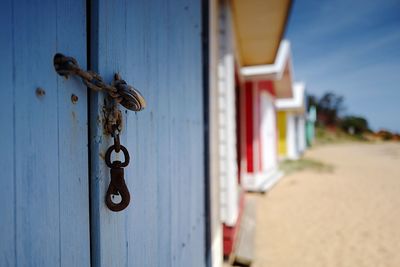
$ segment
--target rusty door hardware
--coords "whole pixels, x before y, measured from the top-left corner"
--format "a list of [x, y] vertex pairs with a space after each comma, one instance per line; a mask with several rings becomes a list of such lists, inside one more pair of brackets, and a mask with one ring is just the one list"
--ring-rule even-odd
[[[119, 135], [118, 133], [114, 135], [114, 145], [110, 146], [106, 152], [105, 156], [105, 160], [106, 164], [110, 169], [110, 173], [111, 179], [109, 186], [107, 190], [106, 197], [105, 201], [108, 208], [114, 212], [121, 211], [126, 208], [129, 204], [130, 200], [130, 194], [125, 182], [124, 177], [124, 170], [123, 168], [128, 166], [130, 159], [128, 151], [125, 147], [120, 144], [119, 139]], [[118, 152], [122, 151], [124, 155], [124, 162], [116, 160], [111, 163], [111, 155], [113, 151]], [[121, 195], [121, 201], [118, 203], [113, 203], [113, 195]]]
[[[126, 81], [122, 80], [119, 74], [115, 74], [114, 81], [110, 84], [105, 83], [100, 75], [92, 71], [85, 71], [80, 68], [76, 59], [72, 57], [64, 56], [63, 54], [57, 53], [54, 57], [53, 61], [55, 69], [58, 74], [67, 78], [71, 75], [75, 75], [80, 77], [85, 85], [92, 90], [97, 91], [102, 91], [107, 92], [110, 97], [115, 100], [108, 112], [105, 128], [112, 136], [114, 140], [114, 144], [107, 149], [105, 156], [105, 163], [110, 169], [110, 174], [111, 178], [109, 186], [106, 193], [105, 202], [109, 209], [116, 212], [124, 209], [130, 204], [130, 194], [124, 179], [124, 168], [128, 166], [130, 159], [128, 151], [125, 147], [121, 145], [119, 136], [121, 129], [121, 111], [117, 108], [116, 103], [120, 104], [126, 108], [133, 111], [141, 111], [146, 107], [146, 103], [143, 97], [138, 90], [126, 83]], [[118, 154], [121, 150], [124, 155], [124, 162], [117, 160], [111, 161], [111, 155], [114, 150]], [[121, 197], [121, 201], [118, 203], [113, 202], [113, 196], [118, 195]]]
[[126, 108], [133, 111], [139, 111], [143, 110], [146, 106], [145, 100], [139, 91], [132, 86], [128, 85], [117, 73], [115, 75], [113, 83], [109, 85], [103, 81], [102, 77], [98, 74], [92, 71], [85, 71], [80, 68], [76, 59], [72, 57], [64, 56], [63, 54], [57, 53], [54, 57], [53, 61], [55, 69], [58, 74], [67, 78], [71, 75], [76, 75], [80, 77], [85, 85], [91, 89], [95, 91], [104, 91], [106, 92], [119, 103]]

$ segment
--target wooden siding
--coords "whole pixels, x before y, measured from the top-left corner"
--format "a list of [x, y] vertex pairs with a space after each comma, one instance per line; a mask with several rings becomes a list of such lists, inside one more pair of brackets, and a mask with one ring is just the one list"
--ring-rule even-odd
[[208, 132], [209, 136], [209, 151], [208, 162], [209, 162], [210, 206], [209, 218], [211, 223], [211, 248], [212, 252], [211, 257], [211, 266], [219, 267], [223, 265], [223, 249], [222, 228], [220, 210], [220, 191], [219, 169], [220, 169], [218, 160], [219, 156], [219, 152], [218, 141], [219, 143], [218, 126], [219, 123], [218, 112], [219, 105], [218, 100], [218, 67], [219, 41], [219, 1], [203, 1], [203, 5], [209, 5], [208, 10], [209, 10], [208, 14], [203, 14], [203, 17], [208, 16], [208, 21], [203, 21], [203, 25], [207, 23], [209, 31], [208, 36], [208, 66], [202, 66], [207, 68], [209, 77], [208, 79], [209, 83], [208, 99], [209, 107], [207, 111], [209, 112], [209, 128]]
[[235, 76], [235, 61], [234, 57], [232, 23], [231, 12], [230, 6], [228, 1], [220, 1], [220, 32], [219, 36], [220, 42], [219, 50], [218, 87], [219, 111], [219, 157], [218, 161], [219, 165], [219, 178], [221, 186], [221, 221], [228, 226], [235, 226], [238, 215], [238, 202], [239, 194], [237, 158], [236, 113]]
[[[52, 0], [37, 2], [35, 1], [5, 0], [0, 2], [0, 57], [2, 61], [0, 68], [1, 91], [0, 120], [3, 126], [0, 142], [0, 168], [1, 172], [0, 187], [1, 204], [0, 209], [0, 266], [90, 266], [89, 219], [88, 159], [87, 140], [87, 91], [81, 82], [76, 79], [65, 80], [57, 75], [53, 66], [53, 56], [57, 51], [76, 57], [82, 67], [86, 68], [86, 20], [85, 1]], [[46, 93], [41, 96], [34, 94], [39, 86]], [[80, 98], [76, 104], [71, 103], [72, 93]]]
[[[114, 1], [101, 0], [93, 1], [92, 24], [94, 34], [92, 38], [92, 67], [110, 82], [115, 71], [119, 72], [126, 81], [139, 89], [147, 100], [147, 108], [140, 113], [124, 112], [124, 126], [120, 142], [127, 147], [131, 155], [131, 163], [126, 169], [125, 175], [128, 187], [131, 193], [131, 203], [127, 209], [119, 213], [109, 212], [104, 203], [104, 195], [109, 182], [109, 171], [101, 157], [111, 142], [111, 137], [103, 135], [102, 128], [97, 119], [91, 121], [92, 183], [92, 253], [95, 266], [205, 266], [204, 149], [201, 26], [201, 2], [192, 0], [182, 1]], [[103, 96], [95, 93], [91, 98], [91, 118], [99, 118], [102, 114]]]

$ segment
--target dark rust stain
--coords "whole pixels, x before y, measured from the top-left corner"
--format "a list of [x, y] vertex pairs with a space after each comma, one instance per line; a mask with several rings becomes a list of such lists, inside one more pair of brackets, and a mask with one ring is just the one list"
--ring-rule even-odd
[[74, 105], [75, 104], [77, 103], [79, 98], [77, 98], [79, 97], [74, 94], [72, 94], [71, 97], [71, 101]]
[[40, 87], [39, 86], [36, 90], [36, 94], [38, 97], [42, 97], [45, 96], [46, 93], [44, 89]]

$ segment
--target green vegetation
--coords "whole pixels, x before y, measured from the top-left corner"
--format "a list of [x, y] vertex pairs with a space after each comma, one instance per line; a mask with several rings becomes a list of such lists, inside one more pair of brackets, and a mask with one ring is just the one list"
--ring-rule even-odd
[[317, 97], [310, 95], [308, 97], [308, 104], [316, 107], [317, 111], [317, 124], [320, 125], [331, 126], [335, 126], [339, 124], [340, 118], [340, 114], [345, 110], [344, 103], [344, 98], [331, 92], [326, 92], [322, 97], [318, 99]]
[[298, 160], [286, 160], [282, 162], [281, 163], [279, 168], [287, 174], [289, 174], [298, 171], [309, 169], [312, 170], [319, 172], [331, 172], [334, 170], [333, 166], [313, 159], [306, 158], [302, 158]]
[[322, 126], [318, 126], [316, 127], [315, 136], [315, 143], [316, 145], [323, 144], [340, 143], [354, 141], [367, 141], [363, 134], [349, 134], [341, 129], [339, 128], [329, 128]]
[[367, 132], [370, 132], [367, 120], [365, 118], [356, 116], [346, 116], [342, 118], [341, 117], [339, 124], [340, 128], [344, 131], [353, 135], [360, 135]]
[[371, 130], [369, 128], [368, 121], [364, 118], [359, 116], [349, 115], [343, 116], [343, 112], [345, 109], [344, 102], [344, 98], [331, 92], [327, 92], [319, 98], [313, 95], [307, 95], [308, 110], [312, 106], [316, 106], [317, 113], [315, 135], [315, 144], [322, 144], [343, 142], [356, 141], [367, 141], [366, 134], [371, 134]]
[[370, 132], [368, 122], [365, 118], [358, 116], [351, 115], [343, 116], [343, 112], [345, 109], [343, 96], [337, 95], [331, 92], [326, 92], [322, 97], [318, 98], [313, 95], [307, 95], [307, 109], [309, 110], [310, 106], [316, 107], [317, 111], [317, 119], [316, 124], [319, 126], [324, 126], [330, 128], [339, 128], [353, 135], [361, 134], [365, 132]]

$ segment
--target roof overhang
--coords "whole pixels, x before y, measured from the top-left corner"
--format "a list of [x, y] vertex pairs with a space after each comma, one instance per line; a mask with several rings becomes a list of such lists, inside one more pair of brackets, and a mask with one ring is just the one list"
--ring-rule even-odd
[[241, 73], [246, 79], [257, 80], [269, 80], [273, 81], [274, 85], [275, 93], [277, 98], [289, 98], [293, 96], [292, 90], [293, 83], [292, 78], [292, 74], [293, 70], [291, 56], [290, 42], [284, 39], [280, 44], [276, 59], [273, 64], [253, 66], [243, 67], [241, 69]]
[[293, 98], [278, 99], [275, 101], [277, 110], [282, 110], [295, 112], [300, 113], [305, 113], [306, 108], [305, 105], [305, 84], [301, 82], [299, 82], [293, 85]]
[[232, 9], [236, 39], [237, 43], [237, 49], [240, 56], [240, 64], [243, 66], [264, 65], [274, 63], [279, 45], [284, 33], [292, 1], [290, 0], [232, 0]]

